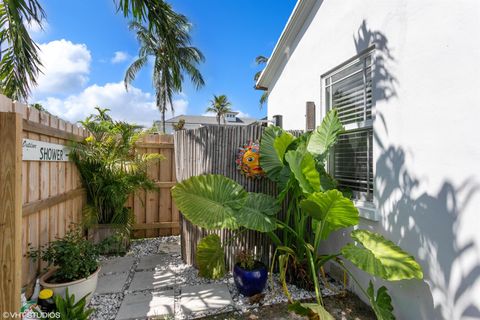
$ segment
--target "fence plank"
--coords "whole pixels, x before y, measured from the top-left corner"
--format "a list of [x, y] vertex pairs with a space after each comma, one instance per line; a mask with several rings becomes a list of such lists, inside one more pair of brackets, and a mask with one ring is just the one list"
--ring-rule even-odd
[[0, 191], [0, 265], [1, 269], [0, 278], [0, 310], [4, 312], [18, 312], [20, 309], [20, 301], [22, 268], [21, 264], [22, 254], [22, 221], [21, 214], [22, 192], [22, 182], [21, 147], [22, 127], [21, 116], [16, 113], [0, 113], [0, 162], [0, 181], [2, 181], [2, 187]]
[[[59, 139], [79, 141], [83, 139], [83, 136], [79, 133], [75, 133], [75, 134], [58, 129], [56, 126], [50, 126], [43, 123], [38, 123], [23, 119], [23, 126], [25, 131], [31, 132]], [[53, 119], [57, 119], [53, 121], [58, 121], [59, 118], [51, 117]]]

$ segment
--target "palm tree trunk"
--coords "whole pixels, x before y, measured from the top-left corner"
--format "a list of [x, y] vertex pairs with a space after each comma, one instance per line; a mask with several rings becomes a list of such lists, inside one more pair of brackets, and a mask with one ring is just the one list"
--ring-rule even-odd
[[164, 135], [166, 133], [165, 124], [165, 108], [163, 108], [161, 114], [162, 112], [162, 131]]
[[217, 114], [217, 118], [218, 126], [220, 126], [220, 122], [221, 120], [220, 115]]

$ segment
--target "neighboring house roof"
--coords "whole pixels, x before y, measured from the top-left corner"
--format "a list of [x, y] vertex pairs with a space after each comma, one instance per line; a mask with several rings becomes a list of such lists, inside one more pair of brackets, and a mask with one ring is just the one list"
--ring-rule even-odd
[[[169, 119], [164, 122], [169, 123], [178, 123], [180, 119], [184, 119], [186, 123], [190, 124], [209, 125], [217, 125], [218, 123], [216, 117], [208, 116], [184, 115], [180, 115]], [[236, 121], [226, 121], [226, 125], [247, 125], [251, 124], [255, 122], [260, 122], [260, 120], [253, 118], [244, 118], [236, 117]]]
[[267, 64], [256, 83], [256, 88], [266, 90], [268, 89], [278, 69], [286, 59], [288, 59], [292, 51], [292, 45], [312, 10], [317, 0], [298, 0], [298, 1], [287, 23], [268, 60]]

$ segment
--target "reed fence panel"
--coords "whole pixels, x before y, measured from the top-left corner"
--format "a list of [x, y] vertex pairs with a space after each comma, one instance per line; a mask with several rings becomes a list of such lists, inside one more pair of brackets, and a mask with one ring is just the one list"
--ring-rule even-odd
[[[256, 179], [248, 178], [238, 171], [235, 161], [239, 148], [250, 142], [259, 141], [264, 129], [262, 126], [248, 126], [244, 127], [224, 126], [208, 126], [197, 129], [177, 131], [174, 136], [176, 173], [178, 181], [182, 181], [191, 177], [204, 174], [220, 174], [232, 179], [244, 186], [248, 192], [260, 192], [271, 195], [276, 197], [277, 193], [275, 184], [266, 178]], [[248, 250], [254, 253], [259, 259], [268, 264], [272, 257], [274, 248], [267, 235], [252, 231], [247, 231], [230, 243], [226, 249], [226, 262], [231, 271], [234, 265], [234, 258], [236, 250]], [[193, 225], [180, 214], [181, 229], [182, 257], [187, 264], [196, 265], [195, 253], [198, 242], [207, 235], [214, 233], [219, 235], [224, 244], [236, 233], [229, 230], [208, 231]], [[293, 135], [300, 135], [302, 131], [293, 131]]]

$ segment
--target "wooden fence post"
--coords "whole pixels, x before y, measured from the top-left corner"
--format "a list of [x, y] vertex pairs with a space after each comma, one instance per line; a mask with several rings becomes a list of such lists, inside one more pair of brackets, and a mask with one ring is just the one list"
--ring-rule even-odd
[[20, 312], [20, 306], [21, 284], [22, 234], [22, 141], [22, 115], [12, 112], [0, 112], [0, 223], [0, 312]]

